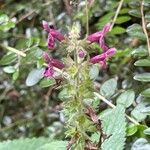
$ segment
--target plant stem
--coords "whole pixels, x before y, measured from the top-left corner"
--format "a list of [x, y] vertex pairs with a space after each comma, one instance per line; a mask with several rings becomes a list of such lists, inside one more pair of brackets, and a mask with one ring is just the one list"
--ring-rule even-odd
[[21, 57], [26, 57], [26, 54], [23, 52], [9, 46], [6, 46], [2, 44], [0, 44], [0, 46], [8, 50], [17, 54], [18, 55], [23, 56]]
[[117, 10], [114, 17], [111, 25], [110, 30], [111, 31], [115, 23], [120, 11], [123, 4], [123, 1], [125, 0], [121, 0], [119, 3]]
[[150, 42], [148, 34], [146, 28], [146, 21], [144, 15], [144, 0], [142, 0], [141, 3], [141, 11], [142, 21], [142, 25], [143, 31], [146, 37], [148, 50], [150, 56]]
[[86, 31], [87, 33], [85, 34], [89, 35], [89, 20], [88, 7], [88, 0], [86, 0]]

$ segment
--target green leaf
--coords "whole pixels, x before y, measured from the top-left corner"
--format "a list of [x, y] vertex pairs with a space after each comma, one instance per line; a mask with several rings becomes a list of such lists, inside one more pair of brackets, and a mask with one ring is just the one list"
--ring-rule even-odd
[[150, 135], [150, 128], [148, 128], [144, 130], [144, 134], [149, 135]]
[[1, 24], [8, 21], [9, 19], [7, 15], [5, 14], [1, 14], [0, 17], [0, 24]]
[[55, 84], [56, 84], [56, 82], [54, 78], [45, 78], [41, 80], [40, 83], [40, 87], [44, 88], [47, 87], [51, 86]]
[[11, 73], [10, 74], [15, 72], [16, 68], [15, 70], [14, 66], [7, 66], [3, 68], [3, 71], [7, 73]]
[[66, 150], [67, 144], [67, 142], [63, 141], [56, 141], [52, 142], [48, 143], [50, 144], [46, 144], [38, 149], [36, 150]]
[[142, 121], [147, 117], [148, 113], [141, 112], [146, 108], [146, 106], [150, 103], [146, 102], [142, 102], [140, 103], [132, 110], [131, 114], [136, 120], [140, 122], [141, 121]]
[[28, 75], [26, 81], [26, 85], [28, 86], [32, 86], [36, 84], [43, 78], [43, 74], [44, 70], [43, 68], [39, 69], [33, 69]]
[[10, 29], [15, 27], [15, 23], [11, 21], [5, 23], [1, 25], [0, 26], [0, 30], [4, 31], [8, 31]]
[[138, 81], [146, 82], [150, 82], [150, 73], [140, 73], [142, 74], [138, 74], [134, 76], [134, 79]]
[[17, 55], [13, 53], [9, 53], [5, 55], [4, 55], [0, 61], [0, 65], [7, 65], [15, 61], [16, 61]]
[[137, 125], [133, 124], [131, 124], [127, 127], [127, 131], [125, 132], [127, 132], [127, 136], [131, 136], [135, 134], [138, 130], [138, 129]]
[[141, 18], [141, 14], [139, 9], [133, 9], [128, 12], [131, 16], [133, 16], [139, 18]]
[[39, 147], [44, 145], [45, 144], [50, 143], [51, 141], [50, 139], [42, 138], [33, 138], [31, 139], [27, 138], [25, 139], [21, 139], [10, 141], [10, 140], [3, 142], [0, 143], [0, 150], [38, 150]]
[[91, 67], [89, 72], [91, 80], [92, 79], [96, 79], [97, 78], [99, 74], [99, 69], [100, 71], [99, 67], [100, 69], [99, 65], [95, 64], [96, 65], [92, 65], [92, 67]]
[[141, 46], [133, 50], [132, 55], [137, 56], [143, 57], [141, 56], [147, 56], [148, 55], [148, 51], [145, 47]]
[[133, 144], [131, 148], [131, 150], [150, 150], [150, 146], [149, 142], [145, 139], [144, 138], [140, 138], [136, 140]]
[[110, 98], [114, 93], [115, 95], [115, 92], [117, 88], [117, 80], [113, 78], [111, 79], [110, 79], [104, 82], [101, 87], [100, 89], [100, 93], [104, 96], [108, 98]]
[[136, 66], [144, 66], [149, 67], [150, 65], [150, 59], [141, 59], [137, 61], [133, 64]]
[[19, 69], [17, 69], [13, 74], [12, 79], [13, 77], [13, 81], [16, 81], [18, 79], [19, 75]]
[[118, 26], [115, 26], [109, 33], [109, 34], [116, 35], [121, 34], [126, 32], [126, 30], [122, 27]]
[[137, 24], [132, 24], [134, 25], [129, 26], [126, 31], [131, 37], [136, 38], [143, 40], [146, 40], [145, 34], [143, 32], [141, 25]]
[[124, 149], [125, 141], [126, 130], [125, 113], [125, 108], [121, 105], [117, 105], [116, 108], [112, 109], [110, 113], [111, 114], [109, 114], [103, 118], [101, 116], [100, 118], [102, 121], [102, 127], [104, 132], [107, 136], [111, 136], [109, 138], [105, 140], [102, 144], [102, 150], [122, 150]]
[[141, 92], [141, 95], [145, 97], [150, 97], [150, 88], [147, 89]]
[[131, 106], [135, 98], [135, 94], [133, 90], [128, 90], [124, 92], [117, 98], [117, 104], [123, 104], [126, 108], [130, 106], [130, 104]]
[[131, 20], [131, 17], [127, 16], [121, 16], [119, 17], [118, 17], [115, 23], [117, 24], [121, 24], [130, 20]]

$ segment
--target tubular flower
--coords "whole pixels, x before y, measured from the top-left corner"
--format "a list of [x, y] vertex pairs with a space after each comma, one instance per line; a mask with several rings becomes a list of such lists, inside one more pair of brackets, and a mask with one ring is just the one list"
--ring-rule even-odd
[[61, 69], [63, 69], [65, 67], [63, 63], [56, 59], [50, 58], [47, 53], [44, 53], [43, 57], [48, 65], [45, 69], [44, 72], [44, 76], [47, 77], [54, 77], [54, 72], [55, 74], [54, 67]]
[[109, 32], [110, 27], [110, 23], [109, 23], [105, 25], [102, 31], [97, 32], [92, 34], [88, 36], [87, 40], [91, 42], [92, 44], [94, 42], [99, 43], [99, 44], [103, 51], [107, 51], [109, 48], [105, 43], [104, 36], [105, 36], [107, 32]]
[[86, 56], [86, 52], [84, 50], [80, 49], [78, 52], [78, 54], [80, 58], [84, 58]]
[[44, 21], [42, 22], [44, 30], [46, 30], [48, 33], [48, 47], [49, 49], [53, 49], [55, 44], [55, 40], [58, 39], [56, 40], [61, 41], [65, 39], [63, 35], [58, 31], [54, 29], [49, 27], [48, 22]]
[[93, 57], [90, 59], [90, 63], [96, 64], [94, 63], [100, 63], [102, 66], [102, 68], [106, 68], [107, 67], [106, 62], [107, 58], [108, 58], [114, 55], [116, 51], [116, 49], [114, 48], [110, 48], [109, 50], [99, 55], [97, 55]]

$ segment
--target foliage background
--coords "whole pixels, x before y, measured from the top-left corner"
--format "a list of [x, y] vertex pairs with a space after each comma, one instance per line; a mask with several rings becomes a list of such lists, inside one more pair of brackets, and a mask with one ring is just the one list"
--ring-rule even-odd
[[[2, 0], [0, 3], [0, 23], [4, 21], [7, 22], [5, 24], [0, 26], [0, 41], [1, 45], [0, 50], [0, 118], [0, 140], [14, 139], [22, 137], [37, 137], [44, 136], [59, 139], [64, 139], [64, 117], [60, 110], [62, 109], [61, 101], [58, 95], [60, 91], [60, 87], [55, 90], [52, 87], [48, 88], [42, 88], [38, 85], [31, 87], [27, 87], [25, 83], [27, 77], [30, 71], [40, 65], [42, 51], [47, 51], [46, 44], [46, 34], [41, 27], [42, 20], [46, 20], [58, 28], [62, 33], [66, 33], [68, 26], [71, 26], [74, 21], [78, 21], [80, 23], [81, 31], [81, 36], [84, 37], [86, 32], [85, 29], [86, 25], [85, 8], [85, 2], [81, 0], [74, 1], [70, 4], [65, 0], [29, 0]], [[105, 70], [100, 72], [95, 81], [96, 88], [99, 90], [103, 83], [108, 79], [113, 78], [117, 80], [117, 87], [111, 96], [105, 95], [108, 98], [116, 105], [116, 98], [124, 91], [129, 90], [134, 91], [135, 99], [129, 98], [127, 100], [129, 104], [126, 110], [127, 114], [131, 114], [135, 118], [143, 124], [139, 126], [128, 124], [127, 132], [126, 149], [129, 149], [138, 138], [144, 138], [149, 140], [150, 131], [146, 132], [142, 132], [150, 125], [149, 117], [150, 107], [149, 99], [150, 95], [149, 85], [150, 77], [149, 69], [150, 63], [145, 36], [142, 30], [141, 22], [140, 5], [139, 0], [129, 1], [131, 0], [124, 0], [122, 8], [115, 23], [113, 30], [107, 35], [107, 42], [116, 47], [118, 51], [116, 55], [109, 61], [109, 67]], [[108, 22], [114, 17], [119, 0], [95, 0], [89, 11], [89, 21], [90, 33], [100, 30]], [[7, 47], [2, 45], [8, 45], [22, 51], [27, 52], [27, 58], [22, 58], [9, 52]], [[147, 27], [149, 35], [150, 23], [150, 2], [145, 0], [145, 18], [148, 23]], [[107, 110], [108, 106], [103, 103], [96, 102], [98, 103], [97, 113]], [[58, 58], [60, 57], [57, 51], [53, 51], [51, 54]], [[138, 62], [142, 59], [146, 59], [146, 62]], [[93, 48], [100, 51], [95, 44]], [[61, 47], [58, 47], [60, 52], [63, 54]], [[15, 65], [15, 69], [11, 67]], [[144, 93], [143, 91], [147, 89]]]

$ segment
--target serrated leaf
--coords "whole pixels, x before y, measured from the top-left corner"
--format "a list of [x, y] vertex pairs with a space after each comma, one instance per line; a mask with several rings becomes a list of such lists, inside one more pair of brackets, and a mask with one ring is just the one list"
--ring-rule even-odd
[[117, 80], [113, 78], [114, 79], [110, 79], [104, 82], [101, 87], [100, 89], [100, 93], [104, 96], [108, 98], [110, 98], [114, 93], [115, 95], [115, 93], [117, 86]]
[[7, 73], [11, 73], [10, 74], [15, 72], [16, 68], [15, 70], [14, 66], [7, 66], [3, 68], [3, 71]]
[[105, 140], [102, 144], [102, 150], [123, 150], [125, 142], [126, 129], [125, 114], [125, 108], [123, 106], [119, 105], [117, 106], [115, 107], [117, 108], [112, 109], [110, 114], [104, 117], [105, 118], [100, 117], [100, 118], [102, 121], [102, 127], [104, 132], [107, 136], [111, 136], [109, 138]]
[[141, 59], [137, 61], [133, 64], [136, 66], [146, 66], [146, 67], [150, 66], [150, 59]]
[[33, 138], [31, 139], [27, 138], [25, 139], [21, 139], [10, 141], [10, 140], [3, 142], [0, 143], [0, 150], [38, 150], [39, 147], [45, 145], [43, 144], [50, 143], [51, 141], [51, 140], [47, 138]]
[[131, 20], [131, 17], [127, 16], [119, 16], [116, 21], [115, 23], [117, 24], [121, 24], [130, 20]]
[[142, 40], [146, 40], [145, 34], [143, 32], [141, 25], [137, 24], [132, 24], [134, 25], [129, 26], [126, 31], [127, 31], [128, 34], [132, 37], [137, 38]]
[[135, 98], [135, 94], [133, 90], [128, 90], [124, 92], [117, 98], [117, 104], [123, 104], [126, 108], [130, 106], [133, 102]]
[[36, 150], [66, 150], [67, 144], [67, 142], [63, 141], [56, 141], [52, 142], [48, 144], [46, 144], [38, 149]]
[[150, 82], [150, 73], [140, 73], [142, 74], [138, 74], [134, 76], [134, 79], [138, 81], [145, 82]]
[[134, 143], [131, 148], [131, 150], [150, 150], [150, 146], [149, 142], [145, 139], [144, 138], [141, 138], [137, 139]]
[[141, 95], [145, 97], [150, 97], [150, 88], [147, 89], [141, 92]]
[[40, 69], [33, 69], [28, 75], [26, 81], [26, 85], [28, 86], [32, 86], [36, 84], [42, 79], [44, 75], [43, 76], [44, 69], [42, 68]]
[[40, 83], [40, 87], [44, 88], [47, 87], [51, 86], [55, 84], [56, 84], [56, 82], [54, 78], [45, 78], [41, 80]]
[[9, 54], [4, 55], [0, 61], [0, 64], [3, 65], [7, 65], [15, 61], [16, 61], [17, 57], [17, 55], [13, 53], [9, 53]]

